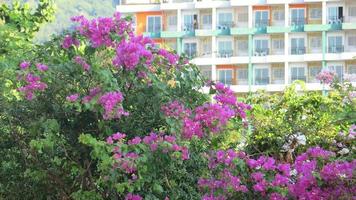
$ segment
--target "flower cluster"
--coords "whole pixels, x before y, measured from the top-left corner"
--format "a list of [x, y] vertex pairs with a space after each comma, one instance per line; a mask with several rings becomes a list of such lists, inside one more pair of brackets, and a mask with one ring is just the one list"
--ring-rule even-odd
[[98, 103], [103, 107], [105, 111], [103, 117], [105, 119], [112, 119], [119, 118], [122, 116], [126, 116], [129, 114], [128, 113], [124, 111], [124, 110], [120, 104], [122, 102], [123, 98], [122, 93], [117, 91], [115, 92], [110, 92], [106, 93], [99, 98]]
[[126, 21], [126, 20], [121, 18], [119, 13], [115, 13], [114, 18], [108, 18], [108, 17], [89, 20], [82, 16], [73, 17], [71, 20], [80, 24], [76, 29], [80, 32], [79, 33], [89, 39], [91, 42], [92, 47], [96, 48], [102, 46], [111, 47], [115, 45], [112, 39], [111, 34], [115, 33], [121, 36], [125, 32], [132, 33], [131, 24]]
[[62, 48], [67, 49], [74, 45], [75, 46], [79, 46], [80, 44], [79, 40], [74, 38], [70, 35], [66, 35], [64, 38], [63, 42], [62, 43]]
[[147, 37], [139, 36], [136, 37], [132, 37], [128, 40], [122, 40], [118, 45], [116, 49], [116, 56], [113, 61], [114, 66], [118, 67], [118, 68], [122, 67], [127, 70], [133, 70], [136, 68], [138, 64], [142, 62], [143, 61], [140, 59], [144, 59], [144, 63], [148, 66], [152, 65], [153, 57], [152, 51], [151, 51], [145, 48], [149, 44], [153, 45], [153, 41]]
[[[32, 100], [36, 91], [43, 91], [48, 87], [46, 83], [42, 82], [40, 76], [36, 76], [33, 72], [29, 71], [24, 71], [30, 69], [31, 63], [27, 61], [23, 61], [19, 65], [24, 74], [19, 75], [19, 80], [23, 80], [25, 83], [25, 85], [18, 88], [18, 92], [19, 91], [24, 94], [27, 100]], [[38, 71], [43, 72], [47, 70], [48, 70], [48, 66], [37, 62], [36, 66]]]
[[[275, 200], [280, 200], [293, 198], [300, 199], [327, 199], [350, 198], [355, 195], [355, 188], [352, 184], [353, 174], [356, 168], [356, 160], [351, 162], [343, 161], [330, 161], [334, 154], [319, 147], [309, 148], [305, 153], [298, 156], [293, 164], [279, 162], [271, 157], [261, 156], [256, 159], [252, 159], [243, 153], [232, 150], [223, 151], [219, 150], [212, 154], [209, 158], [209, 169], [214, 173], [213, 177], [207, 178], [201, 178], [198, 184], [200, 188], [207, 192], [202, 199], [209, 199], [213, 200], [220, 199], [243, 199], [247, 197], [252, 198], [257, 196]], [[281, 193], [278, 192], [285, 191]]]
[[335, 72], [328, 70], [325, 70], [321, 71], [318, 75], [317, 73], [316, 79], [320, 81], [323, 84], [329, 84], [333, 82], [335, 76]]
[[77, 56], [73, 58], [74, 62], [81, 66], [82, 66], [82, 67], [84, 71], [88, 71], [90, 70], [90, 66], [81, 56]]
[[176, 64], [179, 58], [179, 56], [168, 51], [164, 49], [159, 49], [158, 51], [158, 55], [160, 55], [167, 59], [169, 63], [169, 64], [173, 65]]
[[162, 107], [162, 109], [166, 115], [166, 116], [182, 120], [182, 136], [187, 139], [190, 139], [194, 136], [201, 138], [211, 133], [215, 134], [221, 132], [230, 119], [238, 116], [245, 120], [246, 116], [246, 110], [252, 109], [250, 108], [252, 107], [242, 102], [238, 102], [232, 90], [220, 83], [217, 83], [215, 87], [216, 87], [217, 95], [214, 97], [217, 102], [215, 103], [206, 103], [202, 105], [197, 107], [193, 110], [186, 109], [183, 105], [176, 101]]

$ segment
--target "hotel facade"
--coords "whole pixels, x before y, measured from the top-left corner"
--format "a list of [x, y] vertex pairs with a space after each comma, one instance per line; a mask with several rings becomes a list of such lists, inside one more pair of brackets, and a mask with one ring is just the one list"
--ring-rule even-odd
[[356, 74], [356, 0], [122, 0], [116, 9], [120, 12], [132, 16], [136, 34], [141, 34], [151, 37], [160, 45], [175, 50], [180, 54], [185, 54], [196, 64], [207, 78], [229, 84], [235, 92], [240, 93], [262, 89], [271, 92], [281, 91], [289, 84], [296, 80], [305, 81], [307, 90], [322, 90], [323, 86], [316, 79], [316, 75], [323, 69], [334, 70], [339, 80], [343, 79], [345, 74]]

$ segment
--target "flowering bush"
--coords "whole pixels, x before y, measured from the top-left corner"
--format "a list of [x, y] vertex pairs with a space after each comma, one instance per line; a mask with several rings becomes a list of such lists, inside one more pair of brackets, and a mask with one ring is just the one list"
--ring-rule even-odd
[[[3, 158], [0, 175], [10, 181], [0, 181], [0, 198], [10, 196], [16, 199], [26, 198], [31, 199], [124, 199], [129, 200], [152, 199], [214, 199], [259, 198], [263, 199], [304, 198], [327, 195], [340, 197], [346, 193], [353, 195], [353, 181], [354, 161], [335, 160], [334, 154], [320, 148], [313, 148], [293, 159], [288, 160], [290, 164], [277, 157], [260, 156], [256, 158], [234, 150], [221, 150], [219, 145], [226, 135], [238, 128], [242, 130], [250, 126], [249, 115], [253, 106], [240, 102], [229, 88], [220, 83], [209, 83], [211, 94], [215, 94], [211, 102], [209, 96], [200, 92], [206, 84], [196, 66], [189, 64], [186, 59], [159, 47], [150, 38], [134, 35], [131, 28], [132, 20], [128, 17], [123, 19], [117, 12], [113, 17], [89, 20], [82, 16], [71, 18], [77, 24], [75, 31], [66, 33], [36, 48], [16, 65], [17, 76], [9, 77], [11, 92], [1, 96], [1, 105], [7, 105], [0, 113], [0, 128], [4, 133], [1, 137], [1, 146], [6, 146], [0, 152]], [[229, 144], [235, 148], [237, 143]], [[318, 131], [313, 128], [310, 133]]]
[[336, 74], [335, 73], [335, 72], [328, 70], [325, 70], [321, 71], [318, 75], [317, 73], [316, 79], [320, 81], [323, 84], [330, 84], [332, 83], [334, 79]]

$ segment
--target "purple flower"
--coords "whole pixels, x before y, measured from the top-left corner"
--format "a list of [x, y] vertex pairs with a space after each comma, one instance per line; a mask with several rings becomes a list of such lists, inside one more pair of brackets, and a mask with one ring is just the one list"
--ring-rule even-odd
[[77, 55], [74, 59], [74, 62], [78, 64], [79, 65], [81, 65], [84, 71], [89, 71], [91, 67], [90, 66], [82, 57], [78, 56]]
[[37, 62], [36, 66], [38, 70], [43, 72], [48, 70], [48, 66], [44, 64], [38, 63]]
[[140, 143], [141, 143], [141, 138], [136, 136], [136, 137], [131, 140], [128, 141], [128, 144], [131, 145], [136, 145]]
[[131, 193], [128, 193], [125, 198], [125, 200], [142, 200], [143, 198], [139, 195], [135, 195]]
[[103, 114], [103, 118], [106, 119], [112, 119], [119, 118], [123, 115], [127, 116], [127, 113], [123, 111], [122, 107], [119, 104], [122, 102], [123, 98], [122, 93], [117, 91], [115, 92], [108, 92], [103, 95], [99, 98], [98, 102], [104, 109], [105, 113]]
[[73, 94], [66, 97], [66, 100], [70, 102], [74, 102], [78, 100], [79, 96], [79, 94], [77, 93], [75, 94]]
[[323, 70], [323, 71], [318, 74], [317, 73], [316, 79], [320, 81], [320, 82], [324, 84], [328, 84], [332, 83], [332, 80], [333, 82], [335, 76], [335, 72], [327, 70]]
[[31, 64], [31, 63], [27, 61], [24, 61], [19, 64], [21, 65], [19, 65], [22, 70], [24, 70], [28, 68]]
[[62, 43], [62, 48], [67, 49], [71, 47], [72, 45], [77, 46], [79, 46], [80, 45], [79, 40], [75, 39], [71, 36], [70, 35], [66, 35]]
[[117, 140], [117, 141], [122, 139], [126, 137], [126, 134], [120, 133], [118, 132], [112, 135], [113, 140]]

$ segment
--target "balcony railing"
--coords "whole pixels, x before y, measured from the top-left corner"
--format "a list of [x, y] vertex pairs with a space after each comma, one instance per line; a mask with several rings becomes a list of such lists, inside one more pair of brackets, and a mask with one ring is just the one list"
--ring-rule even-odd
[[294, 55], [300, 55], [305, 54], [306, 50], [306, 48], [304, 47], [292, 47], [291, 50], [291, 54]]
[[256, 48], [254, 52], [254, 56], [264, 56], [269, 55], [269, 48]]
[[333, 17], [329, 16], [328, 19], [328, 23], [331, 24], [340, 24], [344, 22], [344, 17], [339, 17], [331, 16]]
[[231, 22], [221, 22], [217, 25], [217, 29], [221, 30], [230, 29], [232, 26], [233, 28], [234, 22], [230, 21]]
[[233, 51], [231, 50], [220, 50], [218, 53], [218, 57], [225, 58], [232, 57], [233, 55]]
[[195, 31], [193, 30], [198, 29], [198, 23], [194, 23], [190, 24], [186, 23], [188, 24], [184, 24], [182, 27], [182, 30], [185, 31]]
[[306, 76], [293, 76], [292, 74], [291, 79], [292, 83], [293, 81], [300, 80], [306, 82]]
[[191, 59], [195, 58], [196, 56], [197, 58], [197, 52], [196, 51], [194, 52], [184, 52], [187, 57]]
[[334, 46], [329, 46], [328, 49], [328, 53], [340, 53], [344, 52], [344, 46], [342, 45], [332, 45]]
[[255, 27], [258, 28], [266, 28], [269, 24], [269, 19], [263, 19], [259, 20], [256, 20], [255, 23]]
[[255, 85], [265, 85], [269, 84], [269, 82], [270, 78], [268, 77], [265, 77], [261, 78], [255, 78]]

